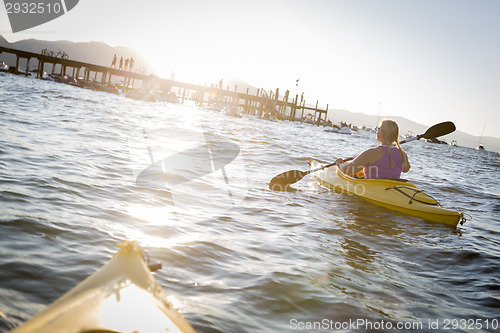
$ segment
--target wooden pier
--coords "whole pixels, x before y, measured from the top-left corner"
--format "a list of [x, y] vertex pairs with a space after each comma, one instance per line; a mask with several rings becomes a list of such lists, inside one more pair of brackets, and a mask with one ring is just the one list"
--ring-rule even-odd
[[[245, 92], [238, 91], [237, 86], [232, 89], [222, 87], [222, 82], [208, 86], [181, 82], [149, 75], [73, 60], [3, 47], [0, 47], [0, 54], [5, 53], [16, 55], [16, 65], [9, 68], [10, 73], [30, 76], [30, 62], [37, 60], [36, 78], [43, 78], [47, 65], [52, 65], [50, 69], [52, 75], [68, 76], [84, 81], [96, 82], [102, 85], [108, 85], [112, 83], [112, 78], [117, 77], [122, 79], [121, 89], [125, 91], [134, 91], [136, 82], [140, 82], [141, 89], [147, 91], [160, 91], [165, 94], [176, 90], [177, 96], [183, 102], [187, 99], [191, 99], [202, 105], [223, 105], [241, 108], [244, 113], [254, 114], [263, 117], [267, 114], [282, 119], [287, 119], [293, 121], [305, 121], [305, 111], [315, 112], [312, 118], [307, 119], [310, 123], [326, 125], [327, 121], [328, 104], [325, 109], [318, 108], [318, 100], [315, 107], [307, 106], [302, 94], [299, 102], [299, 95], [291, 96], [288, 90], [280, 98], [279, 89], [267, 91], [259, 88], [255, 94], [250, 94], [248, 87]], [[26, 59], [24, 72], [19, 69], [20, 59]]]

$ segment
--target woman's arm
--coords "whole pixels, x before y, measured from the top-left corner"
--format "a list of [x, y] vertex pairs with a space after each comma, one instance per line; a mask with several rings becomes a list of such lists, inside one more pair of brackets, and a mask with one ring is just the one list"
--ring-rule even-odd
[[410, 170], [411, 166], [409, 162], [407, 154], [401, 149], [400, 149], [402, 161], [403, 172], [406, 173]]
[[339, 167], [342, 172], [348, 175], [353, 175], [362, 170], [366, 166], [378, 160], [380, 157], [377, 158], [376, 149], [378, 148], [373, 148], [367, 150], [355, 158], [354, 160], [347, 164], [338, 164], [344, 162], [340, 158], [335, 161]]

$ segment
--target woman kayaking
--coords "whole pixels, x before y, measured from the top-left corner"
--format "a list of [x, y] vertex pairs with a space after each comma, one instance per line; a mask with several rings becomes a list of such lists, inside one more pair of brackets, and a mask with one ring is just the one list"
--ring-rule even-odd
[[383, 178], [396, 179], [400, 179], [401, 172], [408, 172], [411, 167], [406, 153], [404, 152], [399, 143], [399, 127], [395, 121], [386, 119], [380, 122], [376, 135], [377, 140], [382, 144], [378, 147], [369, 149], [365, 151], [358, 156], [351, 162], [347, 164], [342, 164], [343, 160], [340, 158], [335, 161], [343, 173], [350, 175], [354, 175], [363, 170], [365, 178], [370, 179]]

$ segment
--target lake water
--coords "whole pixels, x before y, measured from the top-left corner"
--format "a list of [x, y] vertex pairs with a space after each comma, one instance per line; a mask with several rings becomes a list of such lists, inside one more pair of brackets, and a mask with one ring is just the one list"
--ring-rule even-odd
[[[306, 170], [309, 158], [331, 161], [356, 154], [378, 144], [371, 133], [359, 132], [350, 136], [324, 132], [323, 128], [301, 123], [263, 121], [252, 116], [232, 118], [196, 106], [145, 102], [50, 82], [0, 73], [0, 331], [7, 331], [31, 317], [107, 262], [116, 250], [116, 244], [126, 239], [136, 239], [153, 260], [162, 262], [164, 268], [155, 275], [175, 305], [198, 332], [223, 332], [390, 331], [390, 327], [428, 331], [438, 328], [453, 331], [498, 331], [500, 316], [500, 186], [497, 180], [500, 158], [496, 153], [415, 141], [404, 146], [413, 168], [405, 177], [439, 200], [444, 207], [471, 214], [473, 220], [455, 228], [396, 213], [357, 198], [323, 189], [306, 177], [294, 185], [294, 192], [269, 191], [266, 183], [275, 175], [291, 169]], [[142, 172], [150, 165], [171, 169], [172, 178], [162, 180], [154, 167]]]

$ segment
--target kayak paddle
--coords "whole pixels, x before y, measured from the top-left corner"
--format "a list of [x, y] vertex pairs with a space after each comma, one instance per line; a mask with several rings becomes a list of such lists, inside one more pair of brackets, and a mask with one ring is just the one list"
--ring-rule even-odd
[[[313, 172], [319, 171], [324, 169], [335, 165], [337, 163], [331, 163], [320, 167], [306, 171], [294, 170], [287, 171], [280, 174], [274, 177], [268, 184], [269, 188], [273, 189], [282, 189], [289, 185], [297, 182], [307, 175]], [[400, 144], [406, 143], [411, 141], [418, 140], [422, 138], [426, 139], [430, 139], [449, 134], [453, 132], [456, 128], [452, 121], [444, 122], [432, 126], [423, 134], [408, 138], [404, 140], [400, 141]], [[352, 160], [356, 157], [350, 157], [342, 160], [345, 162]]]

